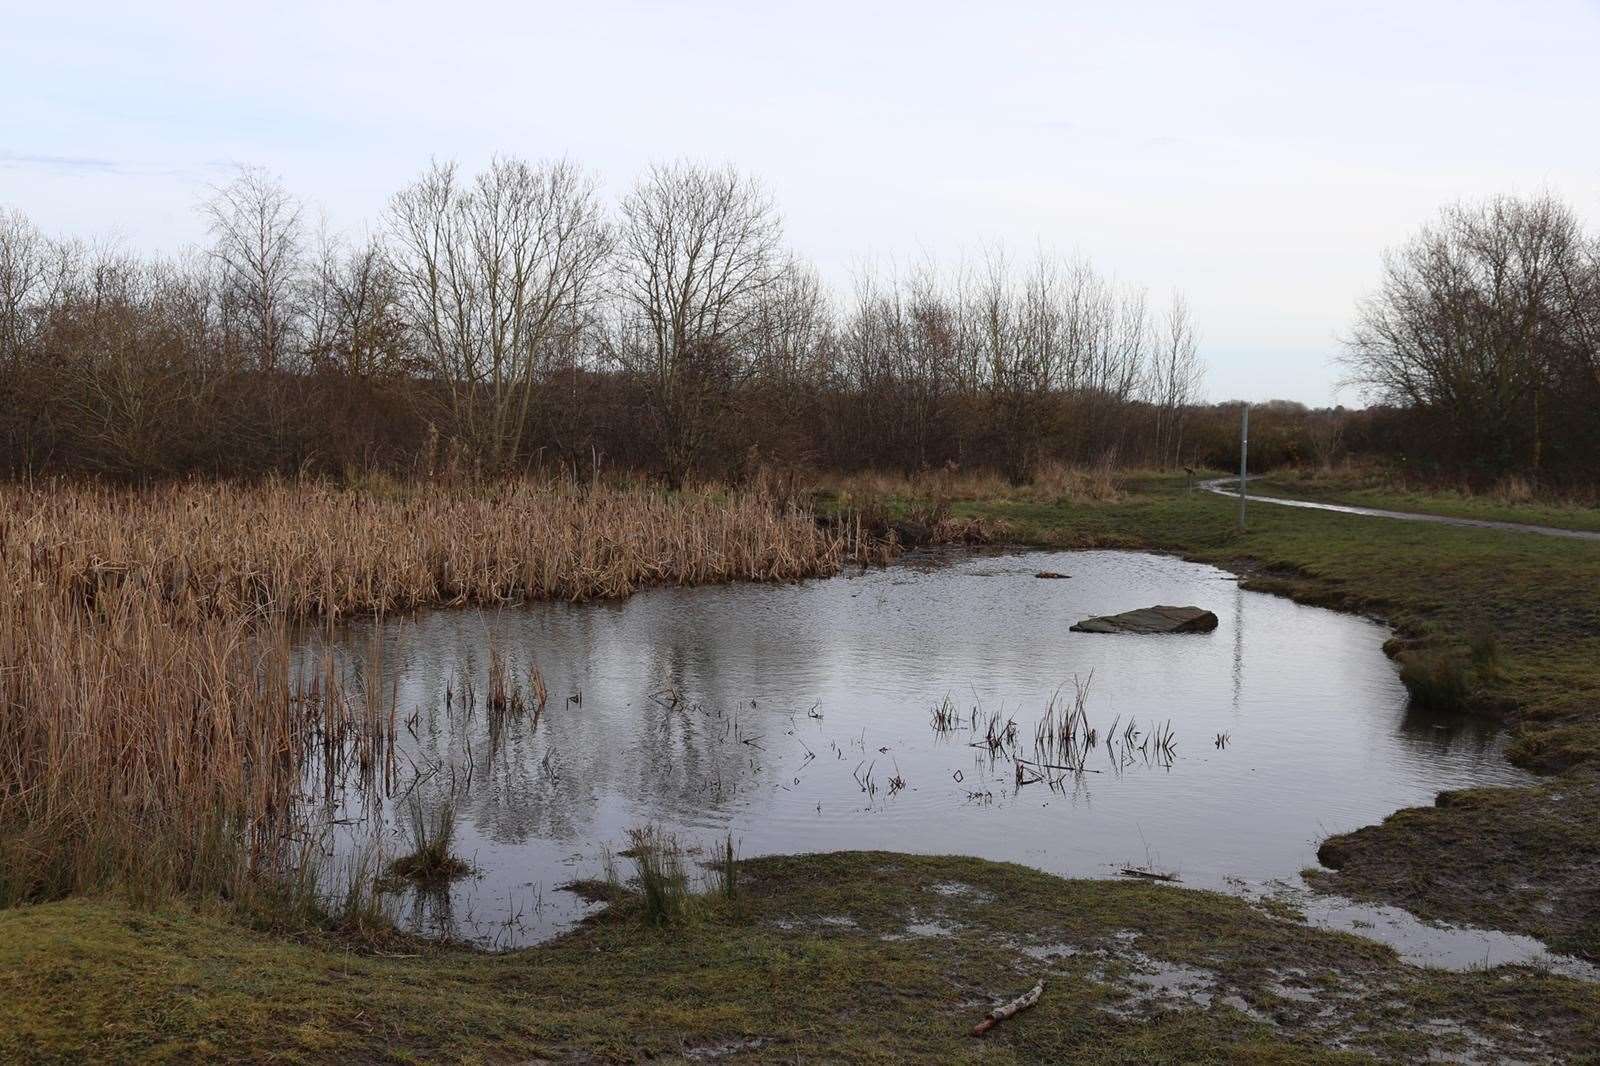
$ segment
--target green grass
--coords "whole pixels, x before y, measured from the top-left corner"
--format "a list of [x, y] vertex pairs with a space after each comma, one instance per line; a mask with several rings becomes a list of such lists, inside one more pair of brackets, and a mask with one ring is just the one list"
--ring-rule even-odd
[[[224, 919], [180, 907], [141, 912], [113, 903], [83, 899], [0, 912], [0, 1061], [511, 1062], [546, 1059], [675, 1061], [714, 1049], [737, 1052], [740, 1061], [1095, 1062], [1330, 1062], [1421, 1059], [1431, 1050], [1477, 1051], [1489, 1058], [1576, 1057], [1600, 1042], [1600, 988], [1524, 969], [1444, 974], [1402, 964], [1387, 949], [1356, 937], [1310, 930], [1270, 908], [1215, 894], [1146, 884], [1066, 881], [1013, 865], [873, 852], [746, 861], [736, 909], [711, 901], [695, 923], [654, 929], [638, 921], [636, 896], [552, 944], [495, 956], [419, 944], [390, 944], [381, 955], [334, 939], [297, 941], [251, 932]], [[978, 1041], [967, 1033], [994, 1001], [1013, 997], [1042, 977], [1047, 983], [1041, 1003]], [[1186, 974], [1195, 995], [1150, 995], [1152, 975]]]

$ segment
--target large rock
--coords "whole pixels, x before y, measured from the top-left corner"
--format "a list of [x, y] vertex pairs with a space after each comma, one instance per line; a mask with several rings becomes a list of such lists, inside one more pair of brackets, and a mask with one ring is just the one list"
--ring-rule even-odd
[[1150, 634], [1210, 632], [1218, 627], [1218, 617], [1212, 612], [1194, 606], [1169, 606], [1159, 605], [1114, 615], [1088, 618], [1072, 626], [1071, 631], [1090, 633], [1123, 633]]

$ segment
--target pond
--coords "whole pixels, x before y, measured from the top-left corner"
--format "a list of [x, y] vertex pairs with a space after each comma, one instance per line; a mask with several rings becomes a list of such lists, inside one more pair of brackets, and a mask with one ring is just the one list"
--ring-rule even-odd
[[[1528, 780], [1507, 763], [1492, 723], [1414, 710], [1381, 646], [1390, 631], [1376, 622], [1242, 590], [1228, 572], [1162, 555], [1104, 552], [916, 553], [896, 565], [798, 584], [649, 589], [619, 603], [538, 604], [495, 612], [433, 611], [399, 620], [366, 620], [305, 643], [296, 654], [307, 671], [331, 651], [339, 669], [397, 699], [397, 783], [390, 798], [370, 803], [352, 788], [319, 809], [346, 855], [375, 842], [391, 857], [407, 851], [400, 804], [455, 808], [456, 850], [476, 871], [443, 894], [403, 899], [400, 918], [418, 930], [503, 946], [531, 943], [570, 927], [592, 907], [559, 886], [601, 872], [605, 852], [625, 849], [629, 828], [655, 825], [709, 851], [731, 835], [740, 856], [845, 849], [957, 853], [1018, 862], [1067, 876], [1118, 877], [1125, 867], [1176, 875], [1185, 885], [1251, 894], [1297, 883], [1324, 836], [1375, 822], [1402, 806], [1430, 803], [1439, 790]], [[1222, 623], [1210, 634], [1139, 636], [1071, 633], [1081, 618], [1159, 603], [1204, 606]], [[548, 694], [542, 714], [512, 715], [496, 727], [486, 709], [491, 655], [522, 688], [536, 665]], [[1036, 729], [1054, 697], [1057, 724], [1073, 709], [1079, 685], [1086, 686], [1074, 749], [1035, 756]], [[984, 740], [990, 720], [1016, 727], [998, 751]], [[1019, 787], [1016, 757], [1082, 772], [1025, 765]], [[936, 726], [941, 704], [953, 720]]]

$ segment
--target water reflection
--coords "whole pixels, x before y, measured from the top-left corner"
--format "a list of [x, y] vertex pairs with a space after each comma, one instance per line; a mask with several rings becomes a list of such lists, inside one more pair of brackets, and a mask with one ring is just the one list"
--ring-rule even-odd
[[[798, 585], [653, 590], [612, 605], [545, 604], [493, 613], [449, 611], [349, 627], [330, 648], [345, 671], [398, 696], [400, 791], [376, 811], [346, 793], [324, 812], [350, 848], [363, 839], [403, 850], [392, 812], [411, 797], [433, 807], [454, 802], [459, 822], [458, 849], [479, 871], [440, 900], [410, 901], [413, 924], [504, 943], [526, 942], [568, 926], [587, 906], [555, 886], [598, 871], [602, 845], [618, 846], [629, 827], [655, 821], [708, 844], [731, 831], [744, 854], [861, 848], [963, 853], [1023, 862], [1066, 875], [1105, 876], [1130, 863], [1174, 869], [1188, 885], [1223, 888], [1291, 877], [1315, 861], [1316, 842], [1452, 788], [1525, 780], [1500, 754], [1501, 741], [1486, 722], [1445, 718], [1408, 708], [1376, 623], [1242, 590], [1220, 570], [1167, 557], [1102, 551], [1093, 553], [921, 557], [906, 565]], [[1054, 693], [1092, 673], [1084, 723], [1098, 734], [1080, 773], [1019, 786], [1011, 754], [973, 746], [991, 717], [1014, 726], [1025, 748]], [[1156, 603], [1198, 604], [1225, 619], [1216, 633], [1173, 637], [1112, 637], [1068, 632], [1081, 617]], [[491, 648], [514, 686], [531, 693], [535, 671], [549, 694], [541, 714], [489, 714]], [[1177, 744], [1173, 758], [1120, 760], [1106, 743], [1113, 723], [1147, 737], [1168, 722]], [[936, 733], [930, 714], [948, 696], [966, 729]], [[1039, 569], [1068, 573], [1070, 580], [1036, 580]], [[316, 638], [301, 650], [308, 663], [322, 654]]]

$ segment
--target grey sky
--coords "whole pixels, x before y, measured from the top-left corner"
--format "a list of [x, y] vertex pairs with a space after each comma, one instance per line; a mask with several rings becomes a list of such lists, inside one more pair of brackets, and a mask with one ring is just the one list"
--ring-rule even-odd
[[791, 244], [841, 287], [862, 257], [951, 260], [986, 243], [1078, 253], [1163, 300], [1172, 286], [1187, 292], [1201, 327], [1210, 396], [1329, 401], [1338, 370], [1329, 364], [1354, 299], [1375, 282], [1380, 252], [1454, 198], [1548, 189], [1600, 220], [1600, 0], [1508, 3], [826, 3], [507, 3], [51, 4], [0, 0], [0, 203], [21, 208], [48, 230], [85, 236], [115, 231], [134, 247], [171, 250], [204, 237], [194, 207], [232, 161], [267, 164], [343, 230], [376, 222], [388, 196], [436, 154], [474, 166], [496, 151], [582, 160], [615, 196], [648, 160], [681, 156], [734, 163], [766, 180], [784, 210]]

